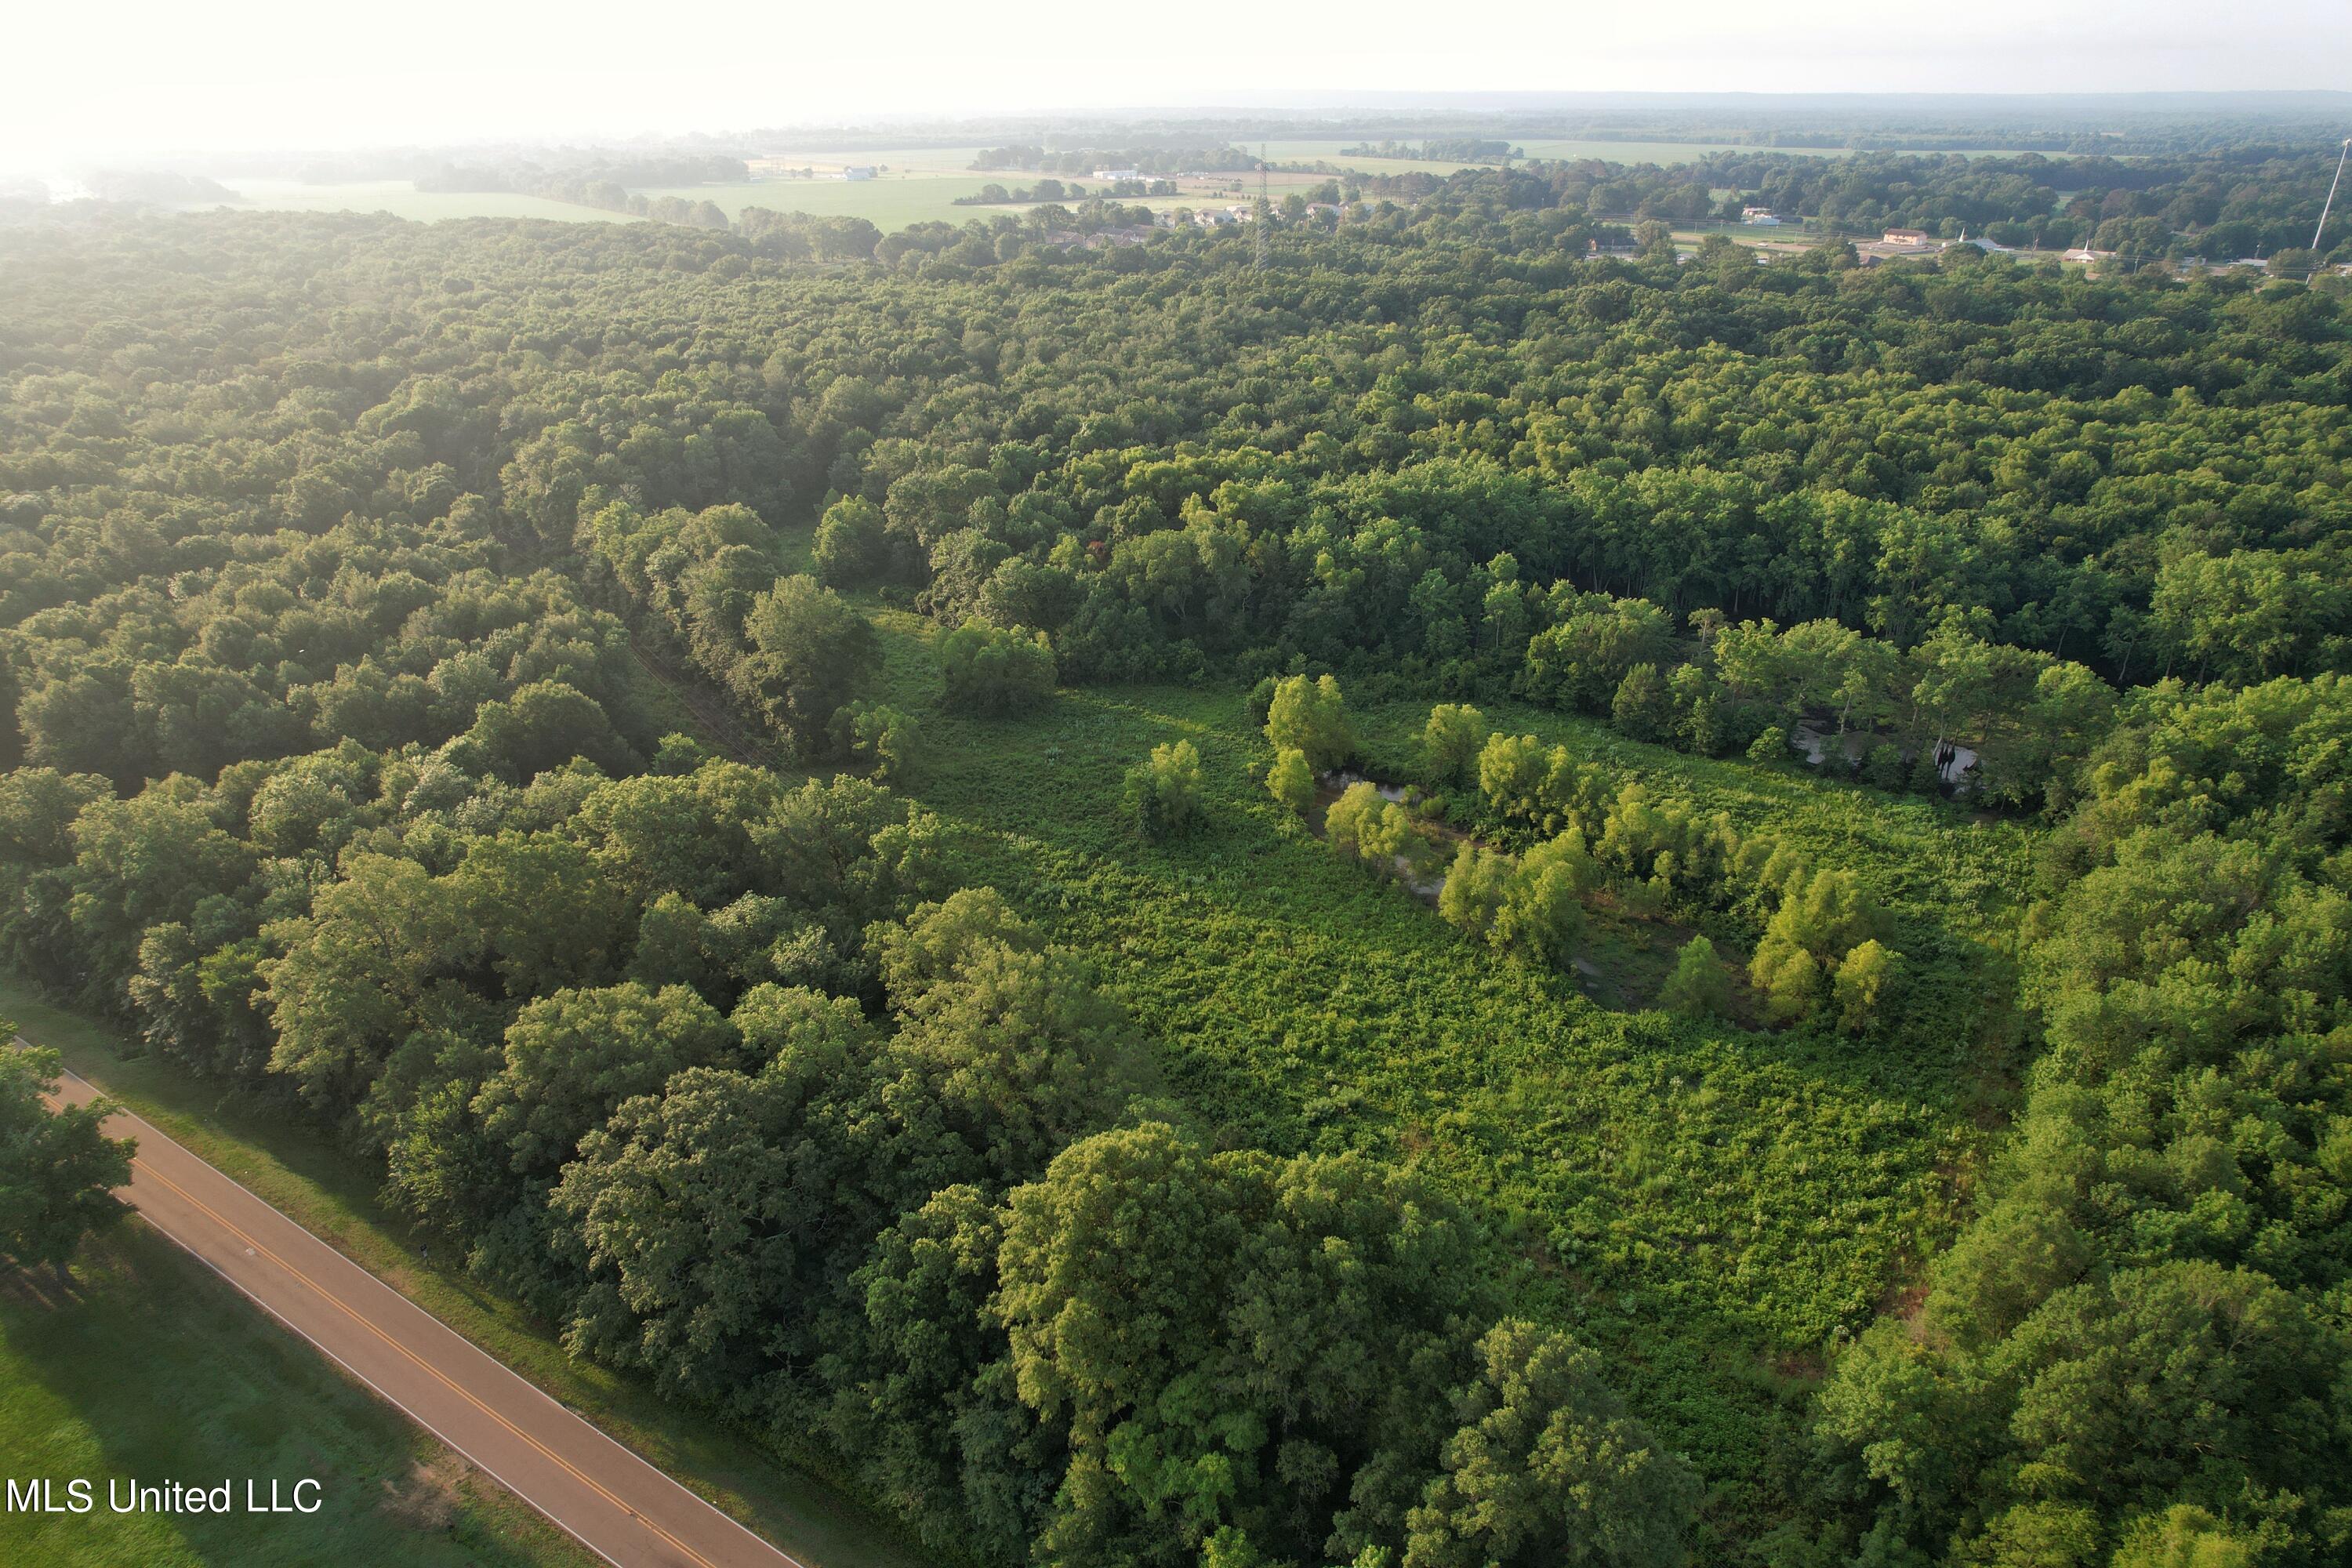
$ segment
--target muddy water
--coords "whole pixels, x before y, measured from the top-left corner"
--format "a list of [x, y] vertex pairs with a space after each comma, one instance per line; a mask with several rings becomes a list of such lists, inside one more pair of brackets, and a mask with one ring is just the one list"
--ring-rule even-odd
[[[1325, 818], [1329, 806], [1349, 788], [1359, 783], [1371, 783], [1384, 801], [1402, 805], [1408, 793], [1405, 786], [1377, 780], [1352, 771], [1339, 770], [1318, 774], [1316, 797], [1308, 819], [1311, 830], [1319, 837], [1326, 836]], [[1442, 871], [1424, 877], [1413, 876], [1408, 858], [1399, 854], [1389, 869], [1397, 881], [1431, 907], [1437, 905], [1446, 877]], [[1442, 821], [1417, 818], [1419, 829], [1425, 836], [1447, 844], [1469, 843], [1487, 847], [1486, 842]]]

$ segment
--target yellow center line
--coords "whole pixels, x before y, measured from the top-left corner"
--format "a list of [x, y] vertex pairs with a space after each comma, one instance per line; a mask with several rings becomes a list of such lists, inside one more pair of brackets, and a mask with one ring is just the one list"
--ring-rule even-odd
[[275, 1252], [143, 1160], [133, 1159], [133, 1167], [162, 1184], [351, 1319], [405, 1359], [602, 1499], [634, 1520], [701, 1568], [717, 1568], [709, 1561], [626, 1503], [453, 1380]]

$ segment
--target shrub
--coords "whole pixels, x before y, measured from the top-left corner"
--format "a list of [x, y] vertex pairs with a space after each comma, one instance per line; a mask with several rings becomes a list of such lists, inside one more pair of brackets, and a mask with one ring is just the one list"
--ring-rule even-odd
[[1314, 775], [1304, 752], [1294, 747], [1279, 750], [1266, 775], [1267, 788], [1276, 800], [1292, 812], [1303, 816], [1312, 807], [1315, 795]]
[[1310, 766], [1320, 773], [1348, 761], [1356, 752], [1356, 741], [1345, 711], [1341, 691], [1335, 678], [1327, 674], [1312, 683], [1302, 676], [1286, 677], [1278, 683], [1268, 708], [1264, 732], [1277, 748], [1291, 747], [1305, 752]]
[[1420, 739], [1428, 782], [1436, 785], [1453, 785], [1475, 782], [1478, 757], [1488, 739], [1488, 727], [1483, 714], [1474, 706], [1441, 703], [1433, 707]]
[[939, 651], [948, 703], [992, 716], [1034, 708], [1051, 695], [1056, 680], [1055, 662], [1047, 636], [1020, 628], [1001, 628], [978, 620], [969, 620], [940, 639]]
[[1129, 771], [1125, 779], [1123, 804], [1129, 817], [1145, 837], [1157, 839], [1193, 832], [1202, 821], [1203, 774], [1198, 750], [1189, 740], [1155, 746], [1147, 759]]
[[1658, 995], [1658, 1004], [1663, 1009], [1686, 1018], [1727, 1016], [1731, 995], [1729, 973], [1708, 937], [1698, 933], [1681, 948], [1675, 968]]

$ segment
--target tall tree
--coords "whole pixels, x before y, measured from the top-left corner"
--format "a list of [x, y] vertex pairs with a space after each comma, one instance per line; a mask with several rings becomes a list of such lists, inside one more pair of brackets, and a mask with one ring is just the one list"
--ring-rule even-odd
[[62, 1270], [87, 1236], [118, 1223], [127, 1212], [111, 1192], [130, 1181], [136, 1141], [107, 1137], [102, 1126], [119, 1107], [104, 1097], [83, 1106], [49, 1106], [63, 1079], [59, 1055], [52, 1048], [17, 1046], [16, 1026], [0, 1019], [0, 1252], [21, 1266], [46, 1265]]

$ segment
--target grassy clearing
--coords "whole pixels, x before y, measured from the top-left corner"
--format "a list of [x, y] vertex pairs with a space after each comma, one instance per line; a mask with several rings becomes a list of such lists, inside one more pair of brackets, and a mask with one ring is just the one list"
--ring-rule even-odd
[[[607, 1369], [573, 1362], [539, 1322], [452, 1269], [418, 1256], [400, 1222], [375, 1204], [375, 1175], [275, 1100], [222, 1090], [153, 1056], [130, 1054], [117, 1037], [84, 1016], [47, 1005], [14, 978], [0, 976], [0, 1016], [15, 1019], [29, 1039], [58, 1047], [69, 1066], [571, 1407], [813, 1568], [908, 1568], [922, 1561], [867, 1515], [823, 1484], [784, 1468], [761, 1448]], [[324, 1553], [289, 1561], [327, 1561]]]
[[[1612, 1013], [1581, 993], [1575, 976], [1534, 973], [1470, 947], [1408, 891], [1339, 860], [1254, 781], [1269, 751], [1247, 723], [1242, 693], [1158, 688], [1070, 690], [1029, 717], [987, 721], [944, 711], [922, 623], [883, 611], [889, 700], [923, 715], [929, 752], [913, 792], [955, 826], [971, 879], [992, 882], [1062, 941], [1092, 953], [1162, 1046], [1170, 1088], [1234, 1142], [1286, 1150], [1365, 1147], [1410, 1163], [1495, 1217], [1509, 1251], [1494, 1261], [1522, 1309], [1575, 1325], [1618, 1353], [1639, 1406], [1731, 1487], [1735, 1509], [1769, 1508], [1782, 1482], [1758, 1470], [1760, 1454], [1795, 1454], [1808, 1372], [1825, 1339], [1865, 1322], [1950, 1219], [1950, 1172], [1976, 1140], [1965, 1109], [1966, 1047], [1944, 1042], [1877, 1043], [1680, 1026], [1656, 1014]], [[1591, 726], [1497, 704], [1498, 723], [1538, 730], [1844, 857], [1887, 888], [1906, 929], [1924, 938], [1946, 915], [1927, 889], [1960, 869], [1980, 882], [1981, 906], [1952, 916], [1958, 925], [1991, 921], [2017, 836], [1971, 827], [1945, 811], [1596, 738]], [[1198, 746], [1208, 772], [1210, 826], [1189, 843], [1144, 844], [1114, 816], [1120, 775], [1153, 744], [1181, 738]], [[1427, 710], [1422, 703], [1360, 713], [1375, 762], [1397, 752]]]
[[[24, 1568], [353, 1563], [399, 1561], [410, 1568], [583, 1568], [599, 1560], [351, 1380], [156, 1233], [134, 1222], [83, 1253], [68, 1286], [45, 1269], [0, 1279], [0, 1475], [53, 1478], [61, 1504], [68, 1478], [91, 1479], [98, 1506], [83, 1516], [0, 1513], [0, 1560]], [[319, 1513], [289, 1516], [115, 1514], [107, 1508], [106, 1479], [216, 1483], [277, 1479], [285, 1487], [306, 1476], [325, 1483]]]
[[631, 221], [626, 215], [512, 193], [420, 193], [405, 179], [315, 184], [291, 180], [237, 179], [222, 182], [240, 195], [243, 205], [254, 209], [322, 212], [388, 213], [399, 217], [420, 221], [473, 217], [512, 217], [577, 221]]
[[1034, 184], [1038, 175], [901, 174], [895, 173], [870, 181], [852, 182], [835, 179], [754, 181], [749, 184], [648, 189], [642, 193], [652, 199], [672, 195], [695, 202], [709, 199], [732, 219], [750, 205], [815, 215], [864, 217], [887, 233], [922, 222], [937, 221], [958, 225], [999, 214], [1017, 214], [1025, 209], [1017, 205], [977, 206], [955, 205], [955, 197], [978, 195], [991, 182], [1010, 186]]

